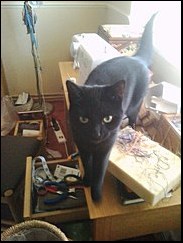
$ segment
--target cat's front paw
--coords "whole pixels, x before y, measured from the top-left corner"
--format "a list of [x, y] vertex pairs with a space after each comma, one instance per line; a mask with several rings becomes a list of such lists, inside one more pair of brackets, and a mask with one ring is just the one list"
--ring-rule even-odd
[[93, 189], [91, 187], [91, 196], [93, 201], [97, 202], [101, 201], [102, 197], [102, 192], [101, 191], [96, 189], [97, 188]]

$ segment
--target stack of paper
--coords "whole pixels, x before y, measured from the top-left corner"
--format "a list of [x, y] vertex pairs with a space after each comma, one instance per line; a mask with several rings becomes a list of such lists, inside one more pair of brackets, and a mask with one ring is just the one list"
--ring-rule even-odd
[[109, 159], [110, 161], [108, 169], [111, 174], [112, 174], [126, 185], [133, 191], [138, 195], [148, 202], [154, 205], [162, 199], [166, 197], [169, 192], [175, 188], [180, 184], [181, 176], [181, 162], [180, 158], [171, 152], [150, 139], [141, 133], [134, 130], [130, 127], [126, 127], [119, 132], [117, 140], [113, 148]]

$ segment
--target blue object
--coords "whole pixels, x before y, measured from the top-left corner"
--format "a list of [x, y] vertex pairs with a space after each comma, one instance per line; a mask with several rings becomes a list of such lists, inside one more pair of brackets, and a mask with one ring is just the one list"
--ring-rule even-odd
[[37, 43], [35, 36], [35, 30], [34, 25], [36, 22], [36, 15], [33, 13], [32, 8], [28, 3], [26, 0], [24, 3], [24, 7], [23, 20], [27, 28], [27, 33], [30, 34], [32, 45], [35, 45], [36, 49], [37, 49], [38, 46]]
[[76, 199], [76, 197], [70, 196], [69, 189], [66, 183], [64, 182], [63, 182], [46, 181], [43, 183], [43, 187], [38, 188], [37, 191], [38, 195], [43, 195], [47, 194], [47, 192], [55, 193], [56, 194], [60, 194], [56, 197], [47, 199], [49, 198], [44, 199], [44, 204], [48, 205], [55, 204], [59, 202], [68, 198], [68, 197], [72, 197], [72, 198]]

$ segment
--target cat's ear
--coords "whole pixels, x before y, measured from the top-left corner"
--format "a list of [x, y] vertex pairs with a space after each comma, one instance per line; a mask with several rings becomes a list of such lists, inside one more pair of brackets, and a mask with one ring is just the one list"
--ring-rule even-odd
[[111, 86], [112, 95], [116, 96], [114, 97], [118, 97], [122, 98], [124, 93], [125, 85], [125, 81], [121, 80], [115, 83], [115, 84]]
[[80, 97], [81, 93], [81, 87], [69, 80], [67, 80], [66, 83], [67, 88], [68, 92], [69, 99], [70, 103], [74, 102]]

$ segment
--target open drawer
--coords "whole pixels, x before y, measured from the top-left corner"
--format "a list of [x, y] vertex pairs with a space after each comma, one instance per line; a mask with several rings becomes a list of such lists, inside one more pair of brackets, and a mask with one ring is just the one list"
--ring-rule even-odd
[[[66, 200], [70, 200], [70, 198], [63, 201], [66, 206], [65, 207], [57, 208], [55, 207], [44, 210], [37, 210], [38, 198], [35, 194], [33, 189], [32, 191], [32, 157], [27, 157], [26, 162], [25, 186], [24, 195], [24, 205], [23, 214], [24, 220], [35, 219], [45, 220], [46, 221], [52, 223], [57, 223], [74, 221], [78, 220], [89, 219], [89, 215], [85, 197], [84, 189], [79, 189], [84, 191], [83, 192], [82, 199], [81, 201], [79, 197], [80, 203], [76, 202], [76, 206], [72, 205], [68, 206]], [[75, 163], [79, 165], [79, 168], [81, 172], [82, 174], [82, 168], [80, 169], [80, 164], [79, 160], [75, 160], [59, 159], [60, 160], [47, 161], [47, 164], [52, 174], [58, 164], [62, 165], [69, 166], [68, 163]], [[35, 165], [35, 168], [41, 166], [41, 162], [37, 162]]]

